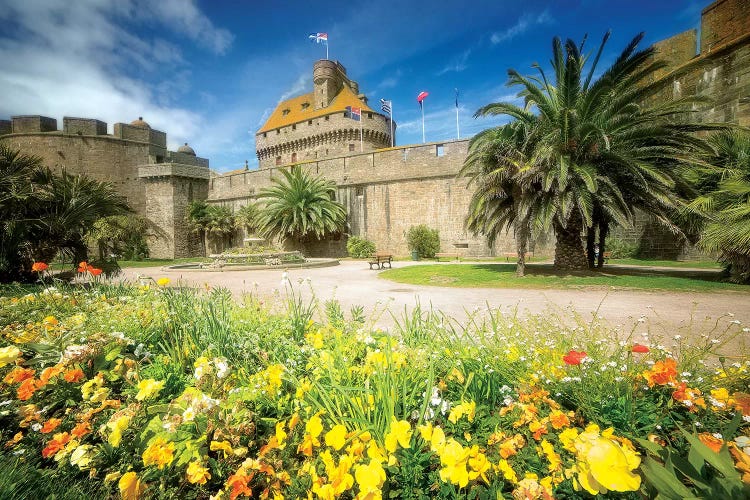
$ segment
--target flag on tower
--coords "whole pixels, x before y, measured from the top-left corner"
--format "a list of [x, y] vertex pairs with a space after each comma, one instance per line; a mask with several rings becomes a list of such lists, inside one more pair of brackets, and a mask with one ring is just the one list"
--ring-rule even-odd
[[417, 97], [417, 101], [420, 103], [420, 107], [422, 105], [422, 101], [429, 95], [429, 93], [425, 91], [423, 91], [419, 93]]
[[348, 117], [356, 121], [360, 121], [361, 119], [361, 107], [346, 106], [346, 110], [347, 116]]
[[383, 112], [390, 114], [392, 113], [392, 101], [387, 101], [384, 99], [380, 99], [381, 104], [381, 108]]
[[320, 33], [311, 33], [308, 37], [311, 41], [315, 41], [317, 43], [326, 42], [328, 41], [328, 37], [327, 33], [322, 33], [318, 32]]

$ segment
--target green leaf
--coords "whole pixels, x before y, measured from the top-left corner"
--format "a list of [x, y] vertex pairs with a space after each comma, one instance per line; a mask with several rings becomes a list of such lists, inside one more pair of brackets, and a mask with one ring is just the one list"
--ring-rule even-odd
[[725, 445], [717, 454], [700, 441], [698, 437], [686, 431], [678, 425], [678, 427], [691, 445], [703, 459], [715, 468], [727, 479], [740, 481], [740, 477], [734, 467], [732, 460]]
[[117, 346], [106, 354], [105, 359], [107, 361], [111, 361], [115, 359], [119, 355], [121, 351], [121, 347]]
[[668, 472], [666, 468], [650, 457], [646, 457], [641, 468], [648, 482], [654, 486], [660, 494], [670, 499], [677, 500], [681, 500], [694, 497], [693, 493], [672, 473]]

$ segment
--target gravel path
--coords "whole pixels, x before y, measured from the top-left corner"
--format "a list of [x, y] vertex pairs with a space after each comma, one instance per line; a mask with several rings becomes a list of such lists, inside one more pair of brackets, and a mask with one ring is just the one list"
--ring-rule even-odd
[[[627, 331], [639, 322], [669, 338], [678, 334], [684, 337], [693, 337], [708, 330], [708, 326], [718, 322], [722, 329], [731, 321], [740, 321], [742, 327], [750, 326], [750, 292], [710, 292], [706, 293], [617, 290], [613, 289], [557, 290], [466, 288], [409, 285], [392, 282], [378, 277], [379, 271], [369, 270], [366, 261], [342, 261], [339, 266], [309, 269], [290, 269], [288, 275], [291, 285], [307, 298], [313, 293], [321, 302], [335, 297], [347, 312], [351, 306], [362, 305], [378, 327], [390, 327], [394, 321], [392, 315], [384, 311], [386, 307], [398, 317], [419, 302], [423, 308], [431, 306], [461, 322], [466, 320], [468, 313], [490, 307], [510, 311], [517, 309], [521, 315], [545, 313], [551, 310], [570, 317], [566, 309], [572, 309], [588, 322], [596, 314], [612, 325], [621, 325]], [[164, 277], [193, 286], [225, 287], [238, 297], [245, 293], [253, 293], [268, 300], [286, 290], [281, 284], [282, 270], [236, 271], [219, 272], [166, 270], [159, 268], [131, 268], [124, 271], [125, 280], [135, 281], [139, 274], [155, 278]], [[738, 352], [750, 344], [750, 331], [746, 331], [732, 344], [731, 349]], [[394, 266], [399, 267], [415, 264], [411, 262], [395, 262]]]

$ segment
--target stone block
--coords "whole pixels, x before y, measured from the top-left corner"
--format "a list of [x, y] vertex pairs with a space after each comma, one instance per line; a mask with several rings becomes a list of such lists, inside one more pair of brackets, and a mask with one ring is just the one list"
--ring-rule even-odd
[[83, 118], [67, 117], [63, 117], [63, 130], [64, 134], [73, 135], [85, 135], [90, 136], [103, 135], [107, 135], [107, 124], [101, 120]]
[[12, 130], [14, 134], [23, 133], [48, 132], [57, 131], [57, 120], [53, 118], [36, 115], [26, 115], [22, 116], [14, 116], [11, 118], [12, 122]]

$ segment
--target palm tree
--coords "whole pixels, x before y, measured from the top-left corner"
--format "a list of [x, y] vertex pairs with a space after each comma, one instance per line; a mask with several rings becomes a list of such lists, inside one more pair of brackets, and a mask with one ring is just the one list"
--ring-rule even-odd
[[530, 225], [537, 230], [553, 229], [556, 237], [555, 266], [559, 269], [577, 270], [589, 267], [581, 238], [583, 231], [594, 232], [598, 227], [600, 235], [600, 254], [604, 253], [604, 238], [611, 223], [625, 224], [633, 221], [635, 207], [645, 210], [675, 231], [680, 231], [667, 217], [679, 201], [673, 195], [679, 167], [709, 150], [703, 141], [691, 134], [697, 130], [712, 128], [686, 123], [685, 114], [696, 98], [685, 98], [647, 108], [641, 105], [653, 89], [644, 81], [664, 63], [654, 61], [654, 49], [636, 50], [644, 34], [636, 36], [611, 66], [595, 79], [597, 65], [608, 38], [606, 34], [587, 72], [583, 72], [589, 58], [582, 53], [585, 41], [578, 46], [570, 39], [564, 45], [558, 37], [553, 40], [553, 82], [537, 64], [538, 77], [525, 77], [510, 69], [508, 85], [520, 87], [519, 96], [525, 99], [524, 108], [508, 103], [491, 103], [479, 109], [474, 116], [505, 115], [524, 124], [524, 129], [530, 136], [530, 146], [523, 156], [533, 160], [509, 180], [520, 185], [519, 197], [532, 200]]
[[194, 233], [199, 234], [202, 244], [204, 257], [207, 253], [207, 239], [216, 238], [222, 242], [228, 236], [234, 233], [235, 221], [233, 216], [229, 210], [225, 207], [217, 205], [210, 205], [203, 201], [194, 201], [188, 207], [186, 219], [190, 228]]
[[716, 155], [711, 165], [697, 165], [689, 171], [690, 177], [699, 193], [687, 208], [702, 216], [705, 222], [699, 243], [703, 249], [713, 252], [719, 252], [721, 261], [725, 263], [733, 281], [745, 283], [750, 283], [750, 134], [737, 131], [726, 131], [712, 136], [709, 140], [716, 150]]
[[[522, 171], [529, 168], [533, 159], [529, 157], [529, 147], [533, 142], [533, 130], [528, 130], [525, 122], [519, 121], [504, 126], [487, 130], [476, 135], [470, 142], [468, 156], [459, 175], [469, 177], [469, 186], [475, 185], [475, 189], [470, 200], [467, 227], [476, 234], [486, 235], [489, 245], [493, 246], [499, 233], [513, 229], [517, 246], [517, 259], [516, 274], [521, 277], [525, 275], [525, 257], [529, 240], [534, 238], [536, 232], [531, 223], [533, 203], [529, 203], [532, 194], [539, 191], [539, 186], [523, 186], [520, 175]], [[530, 195], [524, 198], [524, 192]]]
[[251, 202], [237, 210], [235, 214], [235, 222], [238, 228], [244, 229], [245, 235], [253, 234], [257, 230], [258, 224], [257, 219], [258, 221], [259, 211], [258, 207], [255, 203]]
[[258, 198], [264, 201], [264, 206], [260, 209], [257, 221], [259, 232], [269, 240], [276, 238], [294, 238], [299, 241], [311, 237], [321, 239], [327, 234], [341, 231], [345, 226], [346, 214], [344, 206], [334, 200], [336, 185], [319, 177], [312, 177], [296, 165], [289, 169], [281, 170], [283, 178], [273, 177], [274, 186], [262, 190]]

